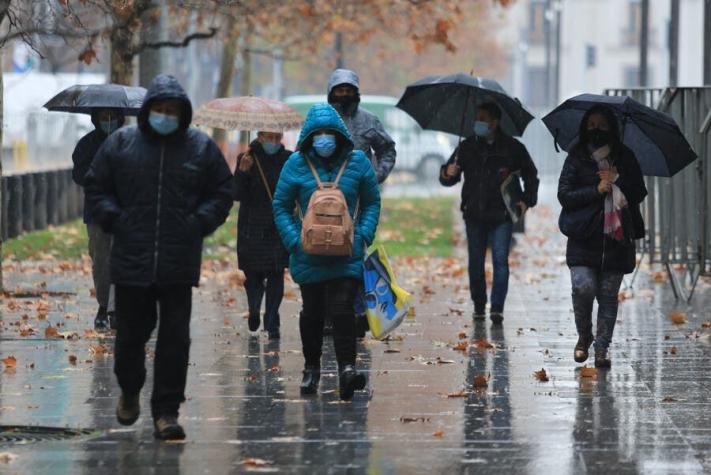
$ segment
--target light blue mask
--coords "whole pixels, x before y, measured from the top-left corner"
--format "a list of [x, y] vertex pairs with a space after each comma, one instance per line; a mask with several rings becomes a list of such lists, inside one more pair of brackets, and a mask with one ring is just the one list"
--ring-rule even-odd
[[179, 118], [176, 116], [168, 115], [151, 111], [149, 115], [148, 121], [151, 127], [160, 135], [168, 135], [176, 131], [179, 126]]
[[272, 143], [266, 142], [268, 143], [263, 143], [261, 144], [264, 151], [267, 155], [273, 155], [277, 153], [281, 148], [282, 145], [279, 143]]
[[108, 135], [109, 135], [114, 131], [118, 129], [120, 125], [120, 123], [118, 119], [113, 119], [115, 120], [104, 121], [100, 121], [100, 129]]
[[481, 137], [485, 137], [489, 135], [490, 130], [490, 126], [488, 122], [482, 121], [475, 121], [474, 128], [474, 132], [476, 136]]
[[314, 150], [319, 156], [323, 158], [327, 158], [331, 156], [335, 151], [337, 146], [336, 139], [335, 135], [331, 134], [323, 134], [314, 137], [313, 144]]

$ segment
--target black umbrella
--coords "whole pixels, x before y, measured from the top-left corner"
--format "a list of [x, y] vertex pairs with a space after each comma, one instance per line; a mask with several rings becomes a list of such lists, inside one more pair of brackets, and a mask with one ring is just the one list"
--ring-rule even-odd
[[577, 142], [580, 123], [587, 111], [595, 105], [603, 105], [609, 107], [616, 115], [621, 127], [620, 135], [623, 143], [634, 152], [644, 175], [668, 177], [672, 176], [695, 160], [697, 156], [684, 136], [673, 118], [668, 115], [644, 105], [627, 96], [612, 96], [589, 94], [583, 94], [567, 100], [542, 119], [544, 123], [554, 136], [558, 145], [568, 152]]
[[121, 109], [126, 115], [136, 115], [142, 104], [147, 89], [140, 87], [132, 87], [114, 84], [93, 84], [89, 85], [74, 85], [62, 91], [47, 102], [44, 107], [51, 111], [56, 111], [91, 114], [94, 109], [106, 108]]
[[457, 135], [461, 137], [471, 135], [474, 125], [476, 107], [485, 102], [492, 102], [498, 105], [502, 111], [501, 127], [504, 132], [514, 136], [521, 136], [533, 116], [525, 110], [518, 99], [510, 97], [496, 81], [460, 73], [446, 76], [430, 76], [412, 84], [407, 87], [397, 106], [414, 118], [423, 129], [436, 130]]

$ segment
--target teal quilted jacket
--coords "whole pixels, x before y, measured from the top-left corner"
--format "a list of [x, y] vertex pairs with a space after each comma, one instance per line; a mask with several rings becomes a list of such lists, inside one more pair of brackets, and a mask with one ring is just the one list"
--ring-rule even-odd
[[[293, 280], [299, 284], [315, 283], [342, 277], [362, 278], [362, 270], [365, 248], [373, 242], [380, 214], [380, 196], [375, 174], [371, 163], [362, 151], [354, 151], [351, 137], [337, 111], [327, 104], [317, 104], [310, 109], [300, 135], [296, 151], [291, 155], [282, 169], [273, 200], [274, 219], [281, 238], [290, 255], [289, 267]], [[304, 253], [301, 244], [301, 220], [293, 214], [297, 203], [304, 215], [310, 198], [317, 187], [317, 183], [305, 159], [306, 153], [316, 168], [322, 182], [334, 181], [344, 159], [348, 161], [339, 185], [346, 198], [351, 214], [355, 213], [357, 202], [360, 210], [355, 223], [355, 234], [352, 256], [315, 256]], [[324, 128], [339, 135], [339, 145], [334, 161], [326, 162], [316, 155], [311, 148], [312, 134]]]

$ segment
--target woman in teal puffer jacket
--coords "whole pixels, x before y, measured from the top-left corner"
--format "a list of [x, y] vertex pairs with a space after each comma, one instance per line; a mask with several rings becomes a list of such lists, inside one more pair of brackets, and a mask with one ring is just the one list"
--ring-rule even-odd
[[[315, 394], [319, 385], [324, 318], [330, 317], [334, 324], [334, 343], [339, 369], [340, 398], [350, 400], [355, 390], [365, 388], [365, 376], [355, 371], [356, 343], [356, 330], [353, 303], [362, 274], [363, 260], [366, 248], [374, 239], [380, 212], [380, 197], [376, 178], [372, 165], [363, 152], [353, 150], [353, 140], [338, 113], [329, 104], [317, 104], [309, 111], [301, 132], [295, 153], [290, 156], [281, 173], [274, 196], [273, 203], [275, 222], [283, 243], [290, 254], [289, 268], [293, 279], [301, 288], [303, 307], [300, 317], [300, 330], [305, 361], [304, 377], [301, 386], [301, 394]], [[305, 216], [311, 194], [317, 189], [317, 183], [304, 156], [307, 156], [316, 169], [322, 182], [333, 182], [343, 162], [348, 161], [338, 186], [345, 196], [352, 217], [359, 210], [355, 220], [353, 255], [344, 257], [308, 255], [301, 248], [301, 220], [294, 216], [294, 209], [297, 204]]]

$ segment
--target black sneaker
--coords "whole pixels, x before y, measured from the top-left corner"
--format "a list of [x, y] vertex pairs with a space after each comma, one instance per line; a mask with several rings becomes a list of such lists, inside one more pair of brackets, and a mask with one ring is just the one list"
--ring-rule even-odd
[[94, 322], [94, 329], [99, 332], [105, 332], [110, 330], [110, 326], [107, 312], [106, 307], [99, 307]]
[[120, 395], [116, 411], [116, 416], [119, 424], [128, 426], [133, 425], [140, 416], [140, 412], [139, 395], [129, 396], [122, 394]]
[[302, 381], [300, 387], [300, 395], [312, 395], [317, 393], [318, 388], [320, 380], [320, 367], [316, 366], [306, 366], [303, 372], [303, 376]]
[[361, 390], [365, 388], [366, 382], [366, 376], [356, 371], [353, 365], [346, 365], [339, 371], [339, 391], [340, 399], [344, 400], [348, 400], [352, 399], [355, 390]]
[[255, 332], [259, 329], [260, 323], [260, 316], [259, 314], [253, 315], [255, 314], [250, 314], [248, 320], [248, 326], [250, 331]]
[[490, 319], [493, 324], [497, 325], [501, 325], [503, 322], [504, 318], [502, 313], [500, 312], [490, 312]]
[[154, 419], [154, 437], [161, 440], [181, 440], [185, 439], [186, 435], [183, 428], [178, 422], [177, 416], [169, 415], [165, 415]]

